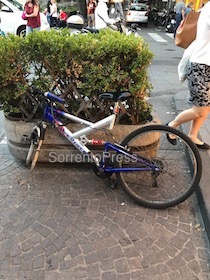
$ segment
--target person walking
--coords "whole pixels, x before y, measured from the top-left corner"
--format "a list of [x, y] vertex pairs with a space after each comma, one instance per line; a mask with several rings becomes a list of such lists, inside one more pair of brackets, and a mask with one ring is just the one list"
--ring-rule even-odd
[[[188, 85], [190, 92], [192, 103], [192, 107], [181, 112], [175, 119], [167, 124], [172, 127], [177, 128], [182, 124], [191, 121], [191, 125], [190, 130], [188, 135], [198, 148], [203, 149], [209, 149], [210, 146], [199, 139], [198, 135], [200, 128], [206, 119], [210, 111], [210, 44], [210, 2], [208, 2], [201, 10], [197, 25], [197, 31], [196, 40], [192, 43], [194, 44], [192, 52], [190, 56], [189, 63], [190, 66], [187, 75]], [[176, 139], [171, 139], [169, 134], [167, 140], [174, 145], [176, 145]]]
[[175, 18], [176, 20], [176, 24], [174, 32], [174, 39], [176, 35], [176, 31], [180, 24], [183, 19], [184, 19], [185, 15], [186, 7], [183, 0], [179, 0], [179, 2], [175, 5], [174, 10], [174, 11], [176, 14]]
[[26, 36], [27, 35], [32, 32], [36, 30], [37, 31], [41, 30], [40, 29], [41, 23], [40, 17], [39, 6], [36, 0], [28, 0], [25, 5], [24, 8], [25, 17], [27, 18], [26, 32]]

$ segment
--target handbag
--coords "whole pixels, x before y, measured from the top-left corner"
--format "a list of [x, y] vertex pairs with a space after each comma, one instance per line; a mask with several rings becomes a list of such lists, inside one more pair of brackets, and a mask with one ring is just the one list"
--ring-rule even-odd
[[176, 32], [175, 38], [175, 42], [176, 46], [179, 46], [186, 49], [195, 39], [196, 37], [197, 27], [197, 23], [200, 13], [192, 11], [190, 11], [187, 15], [182, 21], [179, 26]]
[[27, 20], [27, 18], [25, 14], [25, 10], [24, 12], [23, 10], [22, 17], [23, 20]]

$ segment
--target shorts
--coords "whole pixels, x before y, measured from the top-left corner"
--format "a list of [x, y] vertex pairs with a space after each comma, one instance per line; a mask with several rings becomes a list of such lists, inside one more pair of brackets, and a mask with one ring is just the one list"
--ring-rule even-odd
[[88, 20], [93, 21], [95, 20], [95, 15], [93, 14], [88, 14], [87, 16]]

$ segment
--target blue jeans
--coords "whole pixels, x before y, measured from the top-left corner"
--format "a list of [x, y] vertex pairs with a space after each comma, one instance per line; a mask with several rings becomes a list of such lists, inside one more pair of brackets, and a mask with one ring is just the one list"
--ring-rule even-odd
[[178, 28], [182, 20], [182, 14], [181, 13], [177, 13], [175, 18], [176, 20], [176, 24], [174, 32], [174, 39], [175, 37], [177, 28]]
[[34, 31], [39, 31], [40, 29], [40, 27], [34, 28], [32, 28], [28, 26], [26, 26], [26, 35], [28, 35], [28, 34], [33, 32]]

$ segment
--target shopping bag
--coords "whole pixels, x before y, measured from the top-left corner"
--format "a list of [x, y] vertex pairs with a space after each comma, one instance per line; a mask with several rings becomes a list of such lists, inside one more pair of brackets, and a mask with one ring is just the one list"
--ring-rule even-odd
[[186, 49], [195, 39], [196, 37], [197, 27], [197, 23], [200, 13], [198, 12], [190, 11], [187, 15], [182, 21], [179, 26], [176, 32], [175, 41], [175, 43], [176, 45]]
[[22, 16], [21, 16], [23, 20], [27, 20], [27, 18], [25, 14], [25, 11], [23, 11]]

